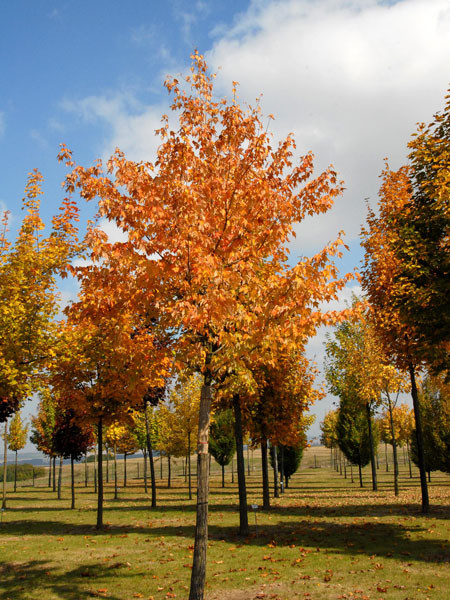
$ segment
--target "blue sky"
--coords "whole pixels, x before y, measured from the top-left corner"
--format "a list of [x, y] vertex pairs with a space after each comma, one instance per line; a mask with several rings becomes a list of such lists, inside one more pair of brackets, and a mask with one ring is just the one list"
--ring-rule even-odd
[[[395, 169], [406, 161], [406, 145], [418, 121], [429, 121], [442, 106], [450, 81], [450, 9], [447, 0], [403, 0], [397, 3], [372, 0], [206, 0], [189, 2], [182, 0], [155, 1], [83, 0], [17, 0], [0, 4], [0, 208], [12, 211], [12, 232], [20, 222], [20, 203], [28, 172], [37, 166], [45, 177], [42, 213], [47, 220], [55, 213], [63, 197], [60, 185], [66, 171], [55, 160], [61, 141], [71, 148], [78, 163], [89, 166], [97, 157], [106, 158], [118, 145], [131, 159], [150, 159], [158, 143], [153, 134], [168, 106], [168, 95], [162, 84], [166, 74], [175, 75], [188, 69], [191, 50], [197, 47], [217, 73], [217, 94], [228, 95], [232, 80], [239, 80], [241, 101], [252, 103], [260, 94], [263, 113], [276, 115], [271, 129], [276, 139], [294, 132], [299, 153], [314, 151], [318, 170], [333, 162], [347, 188], [329, 215], [312, 219], [299, 226], [291, 257], [313, 253], [345, 229], [350, 250], [341, 267], [349, 270], [358, 265], [361, 258], [358, 235], [365, 216], [366, 197], [375, 205], [384, 156]], [[310, 352], [321, 362], [323, 334], [310, 344]], [[317, 407], [318, 423], [331, 402], [330, 398]], [[81, 206], [84, 220], [95, 212], [95, 206]], [[74, 296], [74, 286], [62, 289], [64, 299]], [[117, 233], [106, 224], [102, 224], [113, 237]], [[342, 301], [352, 293], [349, 288], [343, 295]]]

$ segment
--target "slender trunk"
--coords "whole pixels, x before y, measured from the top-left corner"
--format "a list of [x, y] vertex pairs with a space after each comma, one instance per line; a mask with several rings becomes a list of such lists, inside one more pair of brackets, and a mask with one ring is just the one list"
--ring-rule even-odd
[[5, 420], [4, 431], [4, 452], [3, 475], [3, 490], [2, 505], [2, 509], [6, 509], [6, 491], [7, 469], [7, 446], [8, 442], [7, 439], [7, 420]]
[[431, 482], [431, 471], [428, 471], [428, 482]]
[[75, 487], [74, 468], [74, 460], [72, 455], [71, 458], [71, 509], [75, 509]]
[[247, 473], [249, 477], [250, 475], [250, 456], [249, 443], [247, 443]]
[[18, 452], [19, 451], [15, 450], [15, 460], [14, 479], [14, 492], [18, 491], [17, 490], [17, 460]]
[[282, 444], [280, 447], [280, 480], [282, 484], [281, 487], [281, 492], [284, 493], [284, 482], [285, 478], [284, 465], [284, 447]]
[[147, 471], [147, 449], [145, 448], [143, 449], [144, 461], [144, 490], [147, 495], [148, 492]]
[[172, 456], [168, 455], [168, 488], [171, 488], [171, 457]]
[[[412, 465], [410, 456], [409, 443], [407, 440], [406, 445], [406, 452], [408, 461], [409, 471], [409, 475], [411, 479], [413, 478], [412, 469]], [[406, 457], [405, 459], [405, 465], [406, 463]]]
[[222, 477], [222, 488], [225, 488], [225, 465], [223, 464], [221, 465]]
[[149, 408], [147, 403], [145, 403], [145, 413], [146, 441], [150, 467], [151, 485], [152, 494], [151, 503], [151, 507], [155, 508], [157, 504], [156, 491], [156, 483], [155, 470], [151, 437], [148, 409]]
[[117, 500], [118, 498], [118, 482], [117, 463], [117, 447], [115, 442], [114, 444], [114, 499]]
[[60, 456], [60, 461], [59, 466], [58, 477], [57, 496], [58, 500], [62, 499], [61, 498], [62, 477], [63, 463], [63, 458], [64, 457]]
[[163, 477], [163, 455], [160, 451], [160, 478], [162, 481]]
[[[243, 440], [242, 417], [239, 395], [235, 394], [233, 397], [234, 427], [236, 446], [238, 483], [239, 505], [239, 536], [248, 536], [249, 532], [247, 500], [244, 457]], [[248, 460], [248, 474], [250, 467], [250, 463]], [[248, 457], [248, 445], [247, 447], [247, 459]]]
[[109, 447], [107, 446], [105, 447], [106, 453], [106, 483], [109, 483]]
[[386, 472], [389, 472], [388, 457], [387, 447], [387, 443], [385, 441], [385, 460]]
[[98, 498], [97, 519], [96, 529], [103, 529], [103, 459], [102, 452], [103, 442], [102, 417], [100, 417], [98, 421], [98, 430], [97, 434], [98, 442]]
[[278, 476], [278, 465], [277, 448], [276, 446], [272, 446], [271, 450], [273, 454], [272, 453], [273, 460], [273, 464], [274, 486], [274, 497], [277, 498], [279, 497]]
[[429, 500], [425, 466], [422, 424], [419, 400], [417, 391], [414, 367], [410, 363], [409, 370], [411, 381], [411, 391], [413, 402], [414, 413], [415, 419], [418, 462], [420, 477], [422, 497], [422, 513], [429, 513]]
[[351, 479], [351, 483], [354, 483], [353, 472], [352, 463], [350, 463], [350, 467]]
[[94, 469], [94, 492], [96, 495], [98, 490], [97, 483], [97, 467], [96, 462], [97, 452], [95, 448], [94, 450], [94, 459], [93, 463]]
[[85, 453], [85, 458], [84, 462], [85, 466], [85, 486], [87, 489], [88, 485], [88, 470], [87, 457], [87, 453]]
[[343, 460], [344, 470], [344, 478], [347, 479], [347, 472], [346, 465], [346, 461], [345, 456]]
[[379, 454], [377, 449], [377, 452], [375, 453], [376, 463], [376, 467], [378, 471], [380, 467], [379, 460]]
[[332, 470], [333, 466], [333, 448], [330, 448], [330, 467]]
[[51, 479], [52, 471], [52, 458], [53, 457], [49, 456], [49, 472], [48, 485], [49, 489], [51, 487], [51, 483], [52, 477]]
[[54, 456], [53, 459], [53, 477], [52, 481], [53, 487], [53, 492], [56, 492], [56, 456]]
[[363, 487], [362, 470], [360, 462], [358, 465], [359, 469], [359, 474], [360, 486], [361, 488]]
[[[189, 500], [192, 500], [192, 485], [191, 464], [191, 433], [189, 430], [188, 435], [188, 451], [187, 455], [188, 477], [188, 482]], [[208, 475], [209, 473], [209, 468], [208, 470]]]
[[[389, 394], [387, 394], [390, 425], [391, 441], [393, 451], [394, 469], [394, 488], [395, 496], [399, 496], [399, 485], [398, 481], [399, 477], [398, 469], [397, 446], [395, 434], [395, 429], [393, 417], [393, 408], [391, 400]], [[387, 464], [387, 453], [386, 455], [386, 466]]]
[[342, 475], [342, 453], [339, 449], [339, 474]]
[[209, 482], [208, 459], [208, 444], [212, 393], [211, 388], [212, 379], [209, 367], [212, 357], [209, 352], [205, 358], [205, 371], [200, 400], [198, 428], [197, 467], [197, 497], [194, 551], [189, 600], [203, 600], [206, 574], [206, 562], [208, 531], [208, 486]]
[[231, 464], [231, 474], [232, 484], [234, 484], [234, 457], [232, 457]]
[[366, 403], [366, 412], [367, 416], [369, 433], [370, 451], [370, 457], [372, 476], [372, 487], [373, 491], [378, 491], [375, 457], [375, 453], [373, 433], [372, 420], [371, 408], [369, 403]]
[[263, 485], [263, 509], [270, 510], [270, 498], [269, 483], [268, 468], [267, 445], [267, 441], [263, 440], [261, 444], [262, 473]]
[[126, 488], [127, 486], [127, 454], [128, 453], [124, 452], [124, 472], [123, 487]]

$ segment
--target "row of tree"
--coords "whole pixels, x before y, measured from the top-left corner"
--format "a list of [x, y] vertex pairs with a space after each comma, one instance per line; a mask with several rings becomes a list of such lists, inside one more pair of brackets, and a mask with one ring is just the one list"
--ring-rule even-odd
[[[59, 157], [70, 168], [65, 180], [66, 199], [47, 239], [42, 236], [43, 225], [39, 217], [40, 174], [31, 174], [24, 203], [27, 213], [15, 245], [9, 244], [5, 230], [0, 241], [0, 376], [0, 420], [5, 422], [36, 389], [54, 398], [66, 427], [78, 427], [80, 436], [93, 427], [98, 447], [98, 495], [97, 528], [103, 525], [103, 449], [105, 427], [130, 424], [135, 413], [143, 415], [152, 482], [152, 506], [156, 505], [152, 441], [147, 408], [158, 406], [171, 385], [184, 386], [194, 372], [201, 376], [196, 442], [197, 460], [197, 515], [190, 600], [202, 600], [206, 569], [210, 416], [212, 411], [233, 410], [237, 457], [241, 534], [248, 534], [243, 443], [245, 432], [263, 451], [264, 505], [268, 505], [268, 445], [298, 447], [304, 442], [307, 408], [324, 393], [314, 389], [314, 368], [304, 356], [305, 345], [318, 328], [347, 318], [354, 309], [338, 313], [319, 309], [327, 302], [335, 299], [352, 275], [340, 277], [332, 260], [341, 253], [341, 237], [311, 257], [288, 263], [288, 243], [295, 235], [295, 226], [306, 217], [326, 212], [344, 188], [332, 167], [313, 179], [313, 158], [310, 153], [294, 162], [295, 141], [291, 135], [275, 146], [258, 105], [244, 109], [237, 102], [235, 84], [230, 99], [215, 99], [212, 80], [202, 55], [195, 53], [185, 92], [177, 78], [168, 78], [165, 84], [173, 99], [171, 108], [176, 124], [163, 117], [156, 160], [152, 163], [129, 161], [118, 149], [104, 167], [100, 161], [87, 168], [76, 164], [70, 151], [63, 145]], [[414, 142], [411, 171], [385, 172], [380, 217], [370, 214], [364, 241], [367, 255], [362, 282], [375, 314], [374, 322], [385, 353], [396, 360], [398, 368], [409, 370], [416, 407], [415, 373], [424, 360], [443, 369], [442, 347], [446, 338], [437, 312], [444, 309], [445, 289], [435, 285], [448, 257], [448, 235], [440, 235], [446, 213], [444, 168], [448, 161], [448, 112], [431, 130], [424, 128]], [[89, 224], [82, 243], [77, 240], [75, 195], [98, 204], [98, 218], [116, 224], [126, 240], [112, 243], [94, 221]], [[70, 271], [80, 284], [79, 300], [66, 309], [66, 320], [56, 323], [55, 276]], [[404, 264], [409, 255], [422, 264], [421, 245], [410, 232], [409, 217], [416, 223], [434, 223], [433, 236], [425, 253], [425, 270], [419, 274]], [[416, 410], [419, 462], [424, 463], [419, 416]], [[433, 326], [424, 319], [423, 302], [430, 302]], [[87, 260], [80, 267], [69, 266], [76, 255]], [[333, 384], [347, 390], [349, 383], [336, 377]], [[398, 240], [408, 234], [408, 253]], [[401, 208], [397, 218], [391, 218], [392, 208]]]

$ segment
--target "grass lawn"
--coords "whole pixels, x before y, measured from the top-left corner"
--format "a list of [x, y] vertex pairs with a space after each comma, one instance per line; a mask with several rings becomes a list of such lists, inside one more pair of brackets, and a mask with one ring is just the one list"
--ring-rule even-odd
[[[426, 518], [420, 514], [420, 489], [416, 468], [411, 479], [407, 465], [401, 464], [400, 496], [396, 499], [392, 490], [392, 469], [387, 473], [383, 463], [379, 467], [380, 491], [372, 493], [367, 467], [364, 471], [366, 488], [360, 489], [354, 469], [355, 483], [330, 468], [328, 451], [321, 447], [306, 450], [302, 466], [281, 498], [274, 500], [271, 511], [259, 511], [250, 514], [251, 534], [247, 540], [238, 538], [237, 483], [232, 484], [229, 469], [225, 489], [221, 488], [220, 471], [215, 464], [211, 476], [207, 589], [207, 600], [296, 599], [447, 600], [450, 596], [449, 546], [450, 480], [447, 475], [433, 472], [430, 486], [431, 513]], [[114, 500], [112, 483], [107, 484], [105, 496], [105, 531], [95, 531], [96, 501], [92, 486], [84, 487], [84, 466], [78, 465], [77, 508], [70, 511], [69, 467], [65, 467], [63, 497], [60, 501], [41, 478], [34, 487], [28, 482], [21, 482], [16, 493], [10, 491], [0, 527], [0, 599], [23, 600], [77, 599], [100, 597], [118, 600], [187, 598], [192, 557], [196, 502], [187, 500], [187, 488], [179, 467], [171, 489], [167, 489], [165, 479], [158, 480], [158, 508], [152, 510], [141, 479], [137, 479], [137, 462], [129, 459], [127, 488], [121, 487], [118, 500]], [[249, 504], [261, 504], [259, 456], [254, 452], [255, 467], [248, 478]]]

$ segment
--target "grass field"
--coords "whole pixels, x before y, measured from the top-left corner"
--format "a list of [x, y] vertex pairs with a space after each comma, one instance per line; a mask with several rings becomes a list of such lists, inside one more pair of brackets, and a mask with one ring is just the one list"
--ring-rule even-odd
[[[373, 493], [369, 484], [369, 469], [365, 469], [365, 488], [359, 488], [355, 471], [355, 483], [331, 469], [328, 451], [322, 448], [311, 448], [306, 451], [302, 466], [281, 498], [274, 500], [270, 511], [250, 514], [251, 534], [246, 540], [237, 536], [237, 484], [232, 484], [229, 470], [225, 489], [220, 488], [219, 468], [213, 466], [210, 490], [210, 518], [207, 584], [207, 600], [294, 599], [447, 600], [450, 596], [449, 546], [450, 480], [447, 475], [433, 472], [430, 486], [431, 512], [426, 518], [420, 514], [420, 491], [416, 468], [410, 480], [408, 467], [401, 462], [400, 496], [396, 499], [392, 490], [392, 471], [387, 473], [382, 460], [379, 469], [380, 491]], [[63, 496], [60, 501], [42, 478], [34, 488], [30, 482], [21, 482], [16, 493], [10, 492], [0, 527], [0, 600], [75, 599], [101, 597], [117, 600], [187, 598], [192, 557], [196, 501], [187, 500], [187, 488], [178, 465], [172, 488], [167, 490], [165, 479], [158, 480], [158, 509], [149, 509], [149, 496], [144, 493], [142, 479], [137, 480], [137, 462], [130, 459], [128, 469], [129, 485], [120, 489], [118, 500], [114, 500], [112, 482], [105, 487], [105, 531], [98, 532], [94, 529], [96, 500], [92, 487], [84, 488], [84, 466], [78, 465], [77, 508], [70, 511], [69, 469], [65, 466]], [[249, 504], [261, 504], [259, 460], [255, 451], [255, 466], [248, 479]]]

